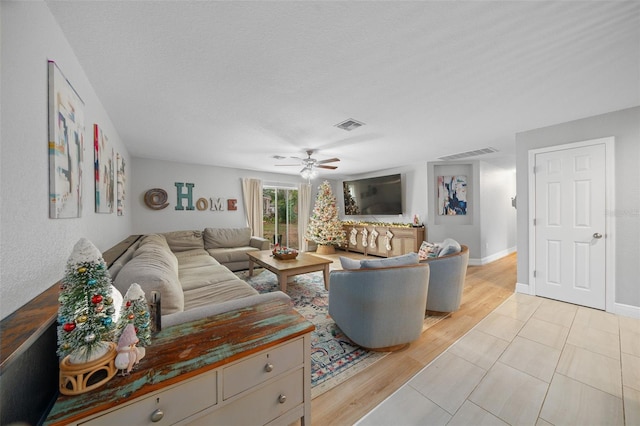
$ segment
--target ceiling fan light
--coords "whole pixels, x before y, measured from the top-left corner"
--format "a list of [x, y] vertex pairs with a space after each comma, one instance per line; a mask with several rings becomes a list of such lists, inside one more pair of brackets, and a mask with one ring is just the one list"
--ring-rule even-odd
[[318, 173], [316, 169], [315, 171], [312, 167], [307, 166], [303, 168], [301, 172], [301, 176], [305, 179], [312, 179], [316, 177]]

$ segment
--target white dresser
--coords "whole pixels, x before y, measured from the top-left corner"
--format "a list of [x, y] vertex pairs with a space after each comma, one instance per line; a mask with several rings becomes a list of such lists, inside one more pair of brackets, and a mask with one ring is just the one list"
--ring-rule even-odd
[[114, 378], [102, 388], [77, 396], [60, 396], [44, 424], [111, 425], [125, 424], [130, 425], [288, 425], [300, 419], [302, 424], [310, 425], [310, 391], [311, 383], [310, 360], [310, 334], [314, 326], [305, 320], [286, 303], [273, 302], [162, 330], [147, 351], [147, 355], [129, 376]]

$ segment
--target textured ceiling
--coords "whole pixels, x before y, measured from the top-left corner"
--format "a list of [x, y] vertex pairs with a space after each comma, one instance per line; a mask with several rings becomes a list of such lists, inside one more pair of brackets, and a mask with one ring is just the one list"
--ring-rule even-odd
[[[477, 158], [506, 165], [514, 165], [515, 133], [634, 106], [640, 105], [640, 2], [330, 2], [96, 1], [46, 1], [132, 156], [295, 174], [301, 167], [277, 167], [293, 161], [272, 159], [272, 155], [303, 156], [306, 149], [317, 149], [316, 158], [340, 157], [337, 171], [321, 171], [321, 177], [334, 178], [434, 160], [444, 156], [491, 146], [500, 151]], [[351, 117], [366, 125], [348, 133], [333, 125]]]

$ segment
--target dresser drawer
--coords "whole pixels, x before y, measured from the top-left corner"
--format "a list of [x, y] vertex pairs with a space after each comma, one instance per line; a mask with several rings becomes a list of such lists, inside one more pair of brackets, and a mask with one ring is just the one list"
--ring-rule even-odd
[[284, 345], [263, 353], [247, 358], [247, 359], [223, 369], [223, 399], [225, 400], [269, 379], [292, 369], [295, 367], [303, 364], [304, 348], [303, 339], [298, 339]]
[[304, 368], [299, 368], [263, 387], [247, 394], [219, 408], [208, 415], [187, 424], [194, 426], [229, 425], [263, 425], [270, 422], [288, 412], [302, 406], [304, 393]]
[[[170, 425], [217, 403], [217, 371], [213, 371], [180, 384], [176, 386], [129, 404], [120, 406], [115, 410], [80, 424], [85, 425], [128, 425], [132, 426], [143, 425]], [[153, 421], [152, 416], [155, 412], [158, 417], [157, 409], [163, 413], [160, 420]]]

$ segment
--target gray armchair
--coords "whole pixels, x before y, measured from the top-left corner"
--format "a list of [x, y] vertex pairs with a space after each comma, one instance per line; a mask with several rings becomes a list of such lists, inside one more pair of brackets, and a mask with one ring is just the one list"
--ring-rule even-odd
[[419, 337], [423, 327], [429, 282], [429, 266], [425, 264], [415, 264], [407, 266], [397, 266], [381, 268], [332, 271], [330, 275], [329, 298], [329, 313], [338, 326], [353, 342], [367, 349], [390, 351], [399, 349]]
[[465, 280], [469, 257], [469, 250], [467, 246], [461, 244], [461, 251], [457, 253], [435, 258], [430, 258], [419, 262], [422, 264], [428, 264], [430, 267], [430, 274], [428, 296], [426, 307], [427, 311], [450, 312], [458, 310], [460, 306]]

